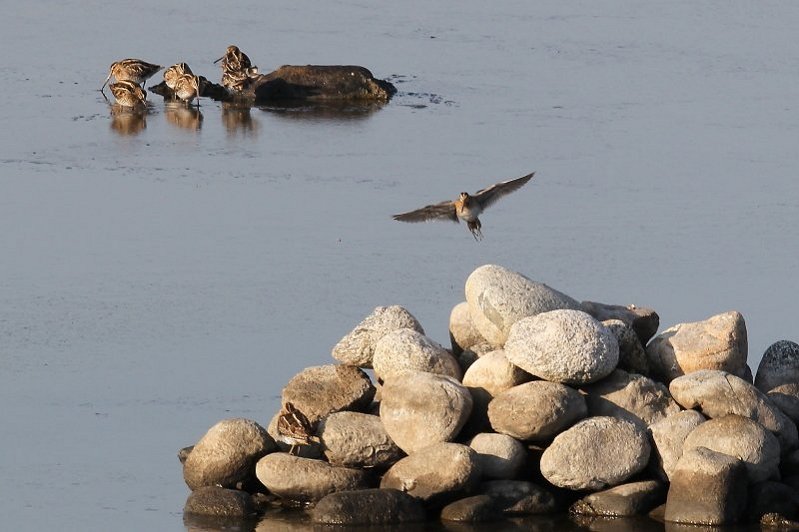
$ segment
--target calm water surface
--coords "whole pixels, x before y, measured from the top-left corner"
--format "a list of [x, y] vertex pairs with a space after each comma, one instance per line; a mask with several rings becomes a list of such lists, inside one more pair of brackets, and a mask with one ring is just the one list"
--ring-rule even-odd
[[[187, 493], [175, 453], [224, 417], [245, 416], [266, 424], [278, 406], [281, 387], [302, 367], [329, 363], [333, 344], [377, 305], [402, 304], [414, 313], [434, 339], [446, 343], [449, 309], [463, 299], [463, 281], [476, 266], [501, 263], [580, 299], [652, 306], [665, 326], [737, 308], [748, 320], [750, 364], [755, 368], [764, 349], [776, 339], [798, 339], [797, 98], [799, 4], [791, 2], [460, 2], [237, 2], [235, 6], [199, 1], [115, 3], [68, 0], [19, 4], [0, 23], [4, 53], [0, 76], [5, 95], [0, 108], [0, 390], [2, 529], [184, 530], [181, 510]], [[97, 91], [112, 61], [131, 56], [166, 65], [185, 60], [198, 73], [217, 81], [220, 73], [212, 61], [235, 42], [266, 72], [282, 64], [360, 64], [396, 84], [401, 93], [383, 108], [313, 109], [233, 108], [205, 99], [199, 111], [164, 104], [155, 94], [145, 118], [115, 112]], [[537, 179], [483, 215], [485, 240], [477, 245], [462, 224], [397, 224], [389, 216], [534, 171]]]

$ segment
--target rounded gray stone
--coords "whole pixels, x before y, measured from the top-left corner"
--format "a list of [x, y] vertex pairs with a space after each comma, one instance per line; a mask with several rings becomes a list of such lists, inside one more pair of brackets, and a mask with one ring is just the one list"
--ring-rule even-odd
[[755, 378], [755, 386], [763, 392], [766, 393], [777, 386], [799, 382], [799, 343], [787, 340], [781, 340], [772, 344], [766, 349], [758, 366]]
[[468, 523], [484, 522], [495, 521], [501, 519], [501, 513], [497, 507], [496, 502], [491, 496], [484, 495], [476, 495], [457, 500], [445, 506], [442, 510], [440, 516], [441, 520]]
[[673, 379], [686, 374], [705, 369], [722, 370], [738, 375], [744, 375], [748, 349], [746, 326], [743, 316], [738, 311], [731, 311], [713, 316], [703, 321], [678, 324], [664, 331], [652, 339], [646, 347], [650, 365], [659, 380], [668, 383]]
[[497, 265], [485, 265], [477, 268], [468, 277], [465, 286], [466, 297], [474, 324], [482, 336], [495, 346], [502, 346], [507, 338], [512, 325], [522, 318], [556, 309], [579, 309], [579, 303], [568, 296], [544, 284], [533, 281], [522, 275]]
[[576, 422], [586, 417], [587, 409], [585, 400], [579, 392], [563, 384], [546, 381], [531, 381], [511, 388], [499, 394], [490, 401], [488, 408], [488, 414], [491, 426], [495, 431], [522, 440], [540, 441], [550, 439]]
[[766, 393], [767, 398], [789, 418], [795, 423], [799, 423], [799, 382], [792, 382], [775, 386]]
[[508, 516], [543, 514], [554, 512], [557, 508], [556, 500], [551, 493], [538, 485], [528, 481], [518, 480], [489, 480], [480, 485], [479, 491], [490, 496], [495, 499], [502, 509], [503, 513]]
[[581, 387], [588, 409], [588, 416], [608, 416], [617, 417], [638, 423], [644, 427], [661, 420], [672, 414], [680, 412], [681, 408], [671, 397], [666, 386], [641, 375], [632, 373], [617, 369], [604, 379]]
[[764, 394], [753, 385], [742, 379], [724, 371], [716, 370], [701, 370], [674, 379], [669, 386], [669, 390], [675, 400], [685, 408], [699, 408], [704, 415], [713, 418], [722, 417], [729, 414], [735, 414], [751, 418], [775, 434], [780, 442], [783, 454], [799, 446], [799, 437], [796, 425], [781, 411], [772, 404]]
[[474, 436], [469, 442], [469, 446], [477, 452], [481, 470], [485, 479], [514, 479], [526, 461], [527, 453], [523, 445], [513, 437], [502, 434], [490, 433], [481, 433]]
[[449, 322], [449, 330], [452, 352], [456, 356], [476, 345], [485, 342], [485, 340], [477, 329], [473, 322], [469, 308], [468, 302], [464, 301], [454, 306], [451, 312]]
[[657, 505], [665, 502], [666, 490], [662, 484], [654, 480], [647, 480], [620, 485], [600, 492], [591, 494], [579, 500], [570, 507], [571, 513], [612, 517], [627, 517], [645, 514]]
[[460, 495], [476, 486], [481, 474], [477, 454], [474, 450], [467, 446], [455, 443], [436, 443], [402, 459], [392, 466], [383, 476], [380, 487], [397, 489], [405, 492], [432, 505], [442, 504], [457, 499]]
[[551, 483], [560, 487], [576, 490], [599, 490], [620, 484], [646, 467], [650, 454], [650, 444], [644, 431], [637, 425], [628, 421], [609, 417], [592, 417], [581, 421], [555, 438], [552, 443], [543, 453], [540, 466], [542, 475]]
[[451, 441], [456, 437], [468, 419], [472, 411], [473, 401], [468, 389], [451, 377], [426, 372], [409, 370], [393, 376], [385, 382], [381, 393], [380, 418], [389, 436], [403, 451], [409, 454], [437, 442]]
[[242, 491], [224, 488], [217, 486], [203, 486], [193, 491], [189, 496], [184, 507], [184, 514], [220, 517], [246, 517], [256, 513], [255, 505], [250, 494]]
[[532, 378], [529, 374], [518, 367], [510, 363], [503, 350], [495, 350], [480, 357], [468, 368], [463, 377], [463, 384], [470, 388], [482, 388], [493, 397], [510, 388], [528, 381]]
[[310, 510], [312, 523], [331, 525], [369, 525], [373, 526], [398, 524], [423, 521], [426, 517], [424, 508], [415, 498], [401, 491], [393, 489], [367, 489], [363, 490], [335, 492], [325, 496]]
[[394, 330], [405, 328], [409, 328], [424, 334], [423, 328], [412, 314], [400, 306], [379, 306], [350, 332], [341, 339], [332, 350], [332, 357], [344, 364], [367, 368], [371, 368], [374, 348], [378, 340], [384, 335]]
[[375, 345], [373, 364], [375, 375], [380, 381], [385, 381], [393, 375], [406, 370], [416, 370], [450, 376], [458, 380], [462, 377], [461, 368], [456, 358], [448, 351], [439, 344], [420, 333], [411, 329], [399, 329], [385, 334]]
[[699, 447], [703, 447], [738, 458], [744, 462], [751, 482], [758, 482], [770, 479], [779, 478], [780, 446], [775, 436], [761, 425], [747, 417], [732, 414], [722, 417], [709, 420], [699, 425], [686, 437], [683, 448], [683, 453]]
[[302, 502], [315, 502], [327, 495], [339, 491], [367, 489], [373, 487], [373, 479], [367, 472], [361, 469], [338, 467], [324, 461], [295, 456], [285, 453], [272, 453], [262, 458], [256, 465], [256, 476], [269, 491], [282, 498]]
[[235, 487], [236, 483], [242, 481], [251, 476], [253, 467], [257, 460], [275, 449], [275, 443], [264, 428], [254, 421], [242, 418], [233, 418], [220, 421], [209, 429], [204, 436], [200, 439], [186, 458], [183, 467], [184, 479], [189, 488], [193, 490], [205, 486], [219, 486], [227, 488]]
[[314, 424], [328, 414], [342, 410], [365, 411], [372, 402], [375, 392], [375, 388], [367, 374], [359, 368], [352, 366], [331, 364], [306, 368], [292, 378], [282, 392], [282, 405], [290, 402]]
[[654, 455], [650, 463], [656, 475], [663, 480], [669, 481], [679, 459], [682, 455], [685, 440], [692, 431], [707, 420], [702, 414], [694, 410], [683, 410], [650, 425], [648, 429], [653, 445], [653, 451]]
[[619, 353], [617, 340], [610, 330], [585, 312], [574, 310], [555, 310], [522, 319], [513, 325], [504, 348], [506, 356], [510, 362], [528, 372], [549, 381], [571, 384], [584, 384], [599, 380], [610, 374], [617, 365]]
[[630, 325], [619, 319], [609, 319], [602, 322], [615, 336], [619, 345], [619, 357], [618, 368], [633, 373], [649, 376], [651, 375], [651, 371], [646, 353], [643, 345], [639, 337]]
[[328, 415], [320, 424], [317, 433], [320, 438], [324, 454], [330, 464], [348, 467], [367, 467], [387, 468], [404, 456], [402, 452], [389, 436], [378, 416], [362, 413], [342, 411]]

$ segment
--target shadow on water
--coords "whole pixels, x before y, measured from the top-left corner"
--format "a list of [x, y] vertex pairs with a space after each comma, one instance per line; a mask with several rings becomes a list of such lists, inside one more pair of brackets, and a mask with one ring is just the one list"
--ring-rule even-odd
[[286, 100], [278, 104], [258, 105], [259, 109], [271, 115], [289, 120], [310, 120], [317, 121], [322, 120], [341, 121], [360, 120], [368, 118], [385, 106], [387, 102], [315, 102]]
[[200, 109], [194, 106], [187, 105], [186, 103], [177, 101], [165, 101], [164, 107], [164, 111], [167, 122], [182, 129], [199, 131], [202, 127], [203, 115]]
[[246, 137], [257, 136], [260, 128], [260, 123], [252, 117], [251, 111], [252, 107], [247, 104], [231, 102], [223, 102], [221, 114], [222, 123], [228, 135], [233, 136], [240, 134]]
[[138, 107], [134, 108], [122, 106], [116, 103], [110, 104], [111, 114], [110, 128], [115, 133], [121, 136], [133, 136], [137, 135], [146, 129], [146, 117], [150, 110], [146, 107]]

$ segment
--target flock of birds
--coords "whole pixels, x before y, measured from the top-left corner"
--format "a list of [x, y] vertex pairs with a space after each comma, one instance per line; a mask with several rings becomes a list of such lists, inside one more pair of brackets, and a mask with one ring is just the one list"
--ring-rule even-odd
[[[112, 77], [116, 80], [108, 86], [120, 106], [133, 108], [145, 105], [147, 92], [142, 84], [165, 67], [138, 59], [119, 60], [111, 64], [108, 75], [100, 90], [102, 92]], [[222, 75], [222, 85], [232, 92], [241, 92], [250, 80], [258, 76], [258, 69], [252, 65], [249, 57], [236, 46], [230, 45], [224, 55], [215, 61], [215, 65], [221, 61]], [[198, 107], [203, 84], [207, 82], [204, 77], [194, 75], [187, 63], [181, 62], [166, 69], [164, 73], [164, 82], [168, 88], [172, 90], [177, 98], [189, 104], [196, 98]]]

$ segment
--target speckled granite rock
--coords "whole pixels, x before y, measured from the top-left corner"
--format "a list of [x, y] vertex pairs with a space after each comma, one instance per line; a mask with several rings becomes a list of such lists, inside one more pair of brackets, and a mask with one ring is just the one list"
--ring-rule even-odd
[[414, 316], [404, 308], [398, 305], [378, 307], [349, 333], [342, 338], [333, 348], [332, 357], [344, 364], [361, 367], [371, 368], [375, 345], [382, 336], [394, 330], [408, 328], [415, 330], [424, 335], [424, 330]]

